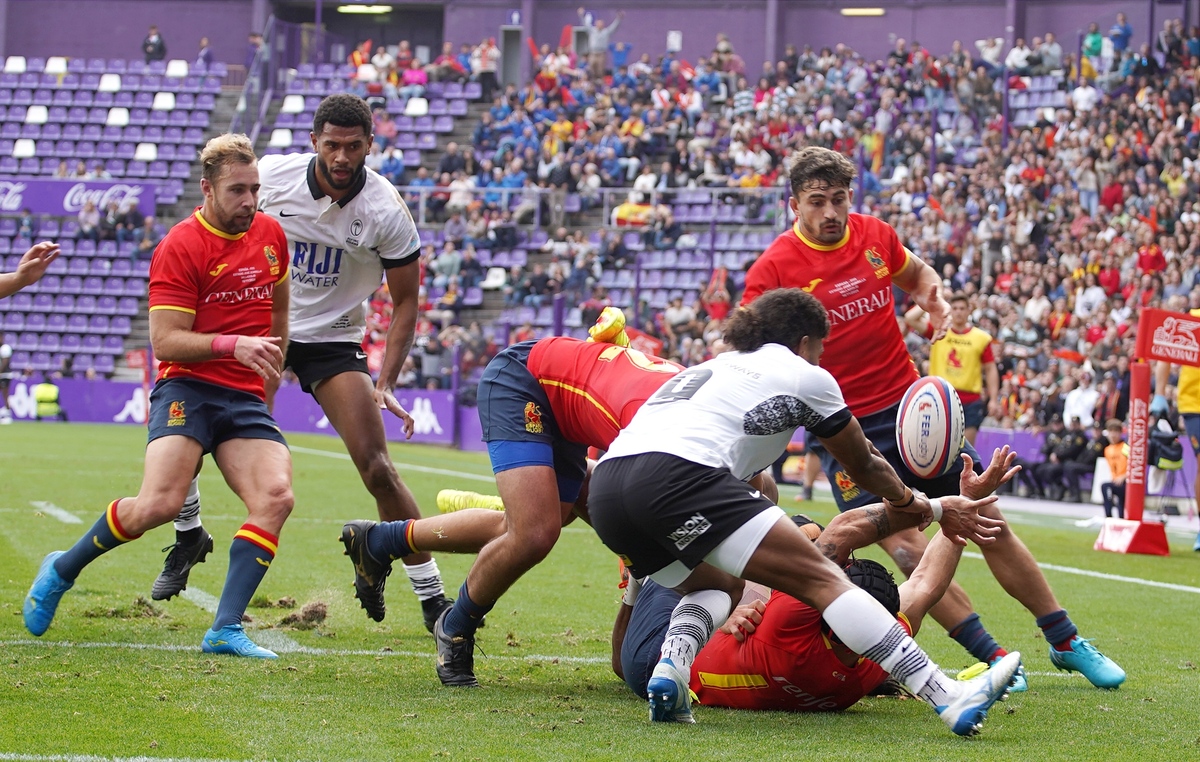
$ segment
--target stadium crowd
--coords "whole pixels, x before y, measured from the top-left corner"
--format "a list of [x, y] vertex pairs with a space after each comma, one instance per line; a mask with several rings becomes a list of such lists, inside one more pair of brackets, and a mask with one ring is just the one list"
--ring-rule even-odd
[[[650, 211], [640, 238], [648, 250], [693, 246], [696, 229], [674, 219], [671, 193], [686, 188], [723, 188], [728, 202], [745, 202], [748, 188], [784, 189], [786, 155], [805, 144], [832, 147], [860, 160], [860, 210], [892, 223], [905, 245], [943, 273], [948, 288], [969, 295], [973, 323], [990, 334], [1002, 381], [985, 425], [1041, 429], [1068, 412], [1085, 426], [1122, 415], [1128, 403], [1132, 316], [1144, 306], [1186, 309], [1198, 272], [1196, 250], [1200, 243], [1200, 107], [1193, 107], [1200, 29], [1183, 30], [1179, 19], [1167, 20], [1152, 45], [1130, 48], [1131, 27], [1121, 14], [1106, 34], [1094, 23], [1078, 51], [1066, 51], [1051, 32], [1005, 51], [997, 39], [954, 44], [948, 52], [931, 52], [918, 42], [899, 39], [887, 57], [873, 62], [842, 44], [817, 50], [788, 46], [784, 57], [753, 72], [722, 34], [710, 54], [690, 64], [669, 51], [656, 59], [613, 40], [598, 79], [599, 56], [579, 59], [568, 49], [543, 46], [533, 81], [498, 92], [473, 132], [472, 147], [447, 151], [433, 175], [421, 170], [407, 185], [430, 187], [446, 244], [425, 251], [429, 324], [461, 322], [454, 294], [483, 280], [477, 249], [512, 246], [515, 226], [540, 220], [549, 235], [534, 264], [512, 267], [504, 287], [507, 307], [544, 306], [559, 291], [582, 310], [584, 323], [611, 301], [599, 282], [604, 271], [634, 267], [636, 255], [619, 231], [590, 237], [565, 225], [564, 199], [577, 194], [585, 211], [604, 189], [618, 189]], [[688, 366], [711, 356], [719, 321], [738, 300], [743, 272], [718, 267], [696, 301], [652, 308], [645, 293], [630, 315], [642, 330], [664, 343], [663, 354]], [[1049, 77], [1066, 96], [1064, 107], [1037, 109], [1034, 123], [1019, 129], [1007, 121], [1003, 96], [1028, 88], [1035, 77]], [[782, 205], [750, 200], [751, 221], [781, 229]], [[491, 353], [481, 331], [463, 331], [451, 343], [471, 341], [470, 367]], [[914, 332], [910, 346], [919, 364], [926, 360], [927, 345]], [[515, 339], [535, 330], [524, 324]]]

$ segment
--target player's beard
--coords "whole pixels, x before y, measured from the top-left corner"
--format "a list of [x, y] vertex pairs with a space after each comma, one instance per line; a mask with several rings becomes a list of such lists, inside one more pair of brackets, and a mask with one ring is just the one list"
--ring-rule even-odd
[[210, 221], [219, 229], [231, 235], [237, 235], [247, 232], [251, 227], [256, 211], [255, 207], [250, 207], [248, 214], [242, 210], [231, 211], [222, 206], [215, 196], [211, 201], [215, 218]]
[[360, 176], [365, 170], [365, 162], [356, 168], [350, 168], [350, 175], [345, 181], [338, 181], [333, 174], [329, 166], [323, 159], [318, 156], [317, 160], [318, 168], [324, 178], [331, 188], [338, 191], [345, 190], [353, 186]]
[[825, 245], [837, 244], [844, 237], [848, 221], [837, 221], [833, 223], [829, 223], [822, 219], [815, 230], [805, 230], [806, 235], [816, 242]]

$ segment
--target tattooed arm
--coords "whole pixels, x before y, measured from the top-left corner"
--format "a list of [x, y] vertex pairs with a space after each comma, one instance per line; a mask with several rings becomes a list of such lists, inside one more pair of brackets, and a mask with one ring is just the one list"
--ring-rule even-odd
[[933, 536], [918, 565], [910, 577], [899, 585], [900, 607], [911, 626], [913, 636], [917, 633], [926, 614], [942, 598], [953, 578], [961, 557], [962, 548], [940, 532]]
[[894, 510], [881, 503], [841, 513], [832, 520], [816, 541], [819, 550], [840, 566], [845, 565], [852, 551], [871, 545], [901, 530], [922, 525], [923, 519], [922, 515]]

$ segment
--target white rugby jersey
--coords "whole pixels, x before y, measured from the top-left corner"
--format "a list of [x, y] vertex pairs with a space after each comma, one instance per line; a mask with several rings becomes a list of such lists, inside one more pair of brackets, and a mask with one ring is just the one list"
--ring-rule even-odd
[[812, 365], [780, 344], [767, 344], [752, 353], [728, 352], [683, 371], [666, 382], [641, 408], [612, 444], [602, 460], [651, 452], [670, 454], [703, 465], [728, 468], [738, 478], [747, 479], [772, 464], [784, 450], [799, 425], [819, 437], [830, 437], [841, 431], [852, 417], [836, 382], [830, 373]]
[[362, 342], [366, 332], [363, 304], [382, 283], [384, 269], [408, 264], [418, 259], [420, 248], [418, 232], [405, 202], [392, 184], [369, 167], [341, 201], [333, 202], [321, 192], [316, 180], [316, 158], [315, 154], [267, 155], [259, 161], [260, 184], [259, 209], [281, 222], [289, 244], [291, 256], [291, 289], [289, 339], [301, 342]]

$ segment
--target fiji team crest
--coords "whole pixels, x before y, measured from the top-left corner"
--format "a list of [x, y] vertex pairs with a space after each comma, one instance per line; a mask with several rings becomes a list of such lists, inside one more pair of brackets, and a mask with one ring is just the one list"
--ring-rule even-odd
[[278, 276], [280, 271], [280, 261], [272, 245], [265, 245], [263, 252], [268, 262], [270, 274], [273, 276]]
[[544, 427], [542, 419], [542, 413], [539, 407], [533, 402], [527, 402], [524, 409], [525, 427], [528, 433], [540, 434], [544, 432]]
[[170, 427], [182, 426], [186, 424], [186, 417], [184, 405], [184, 401], [172, 401], [169, 405], [167, 426]]
[[875, 276], [880, 279], [888, 276], [889, 272], [887, 265], [882, 257], [872, 249], [868, 248], [864, 253], [869, 265], [873, 268]]

